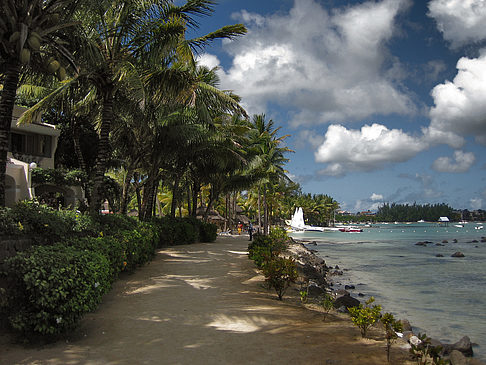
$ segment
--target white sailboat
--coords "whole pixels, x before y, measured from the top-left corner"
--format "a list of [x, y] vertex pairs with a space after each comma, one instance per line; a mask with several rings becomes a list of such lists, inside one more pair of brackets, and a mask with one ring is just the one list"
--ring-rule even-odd
[[321, 227], [306, 225], [304, 220], [303, 211], [301, 207], [297, 207], [295, 211], [290, 222], [290, 225], [294, 233], [295, 232], [301, 232], [316, 231], [323, 232], [327, 229], [325, 227]]

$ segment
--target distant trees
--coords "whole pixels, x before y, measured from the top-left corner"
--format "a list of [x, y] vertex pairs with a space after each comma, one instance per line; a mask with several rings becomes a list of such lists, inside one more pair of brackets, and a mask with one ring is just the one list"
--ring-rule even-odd
[[429, 205], [431, 204], [421, 205], [415, 204], [411, 205], [407, 204], [398, 204], [394, 203], [390, 204], [386, 203], [381, 207], [379, 208], [376, 217], [377, 221], [383, 221], [388, 222], [392, 221], [409, 222], [415, 222], [419, 220], [432, 221], [437, 221], [441, 216], [445, 216], [451, 218], [453, 217], [453, 208], [444, 203]]

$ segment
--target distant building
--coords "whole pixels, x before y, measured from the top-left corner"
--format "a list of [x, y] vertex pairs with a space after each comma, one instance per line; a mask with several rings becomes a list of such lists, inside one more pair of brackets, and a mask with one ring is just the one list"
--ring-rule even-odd
[[356, 213], [358, 214], [356, 215], [369, 216], [374, 216], [377, 214], [369, 210], [366, 211]]
[[[60, 133], [53, 125], [42, 123], [40, 114], [33, 123], [18, 126], [17, 121], [28, 108], [14, 106], [7, 157], [5, 194], [6, 204], [7, 207], [12, 206], [20, 200], [31, 199], [36, 196], [31, 181], [31, 170], [37, 167], [48, 169], [54, 169], [54, 156], [57, 146]], [[62, 196], [63, 205], [70, 205], [75, 203], [79, 199], [84, 199], [84, 195], [80, 187], [61, 187], [48, 184], [36, 188], [38, 197], [41, 193], [47, 195], [55, 195]]]

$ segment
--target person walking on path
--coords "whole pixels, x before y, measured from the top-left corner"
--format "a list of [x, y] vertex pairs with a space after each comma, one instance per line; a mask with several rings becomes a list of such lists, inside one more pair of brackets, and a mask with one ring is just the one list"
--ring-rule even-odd
[[253, 227], [251, 222], [249, 222], [248, 228], [249, 240], [252, 241], [253, 233]]

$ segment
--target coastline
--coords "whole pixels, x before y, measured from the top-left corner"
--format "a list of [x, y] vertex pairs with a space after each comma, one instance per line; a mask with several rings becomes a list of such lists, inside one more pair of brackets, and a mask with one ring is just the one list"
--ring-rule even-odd
[[[326, 283], [323, 287], [324, 290], [330, 292], [334, 298], [341, 298], [346, 295], [354, 299], [354, 303], [359, 303], [365, 295], [361, 292], [357, 293], [358, 298], [352, 296], [351, 290], [355, 289], [355, 285], [348, 285], [338, 284], [338, 288], [334, 287], [334, 278], [345, 276], [344, 272], [350, 270], [350, 268], [342, 268], [337, 266], [333, 268], [326, 265], [324, 258], [320, 257], [315, 250], [306, 246], [317, 244], [311, 240], [291, 238], [293, 246], [297, 246], [306, 251], [306, 255], [300, 255], [300, 260], [304, 260], [308, 257], [312, 257], [306, 264], [311, 265], [318, 261], [320, 265], [325, 265], [326, 269], [323, 279]], [[442, 346], [441, 358], [449, 360], [454, 364], [486, 365], [479, 359], [473, 357], [472, 344], [468, 336], [465, 336], [457, 342], [452, 344], [448, 343], [444, 343], [432, 338], [430, 343], [434, 346]], [[416, 341], [417, 336], [409, 322], [406, 318], [399, 318], [404, 326], [403, 338], [399, 340], [401, 349], [410, 349], [410, 342]], [[344, 308], [340, 308], [339, 311], [343, 312], [347, 312]], [[348, 303], [348, 301], [343, 302]]]

